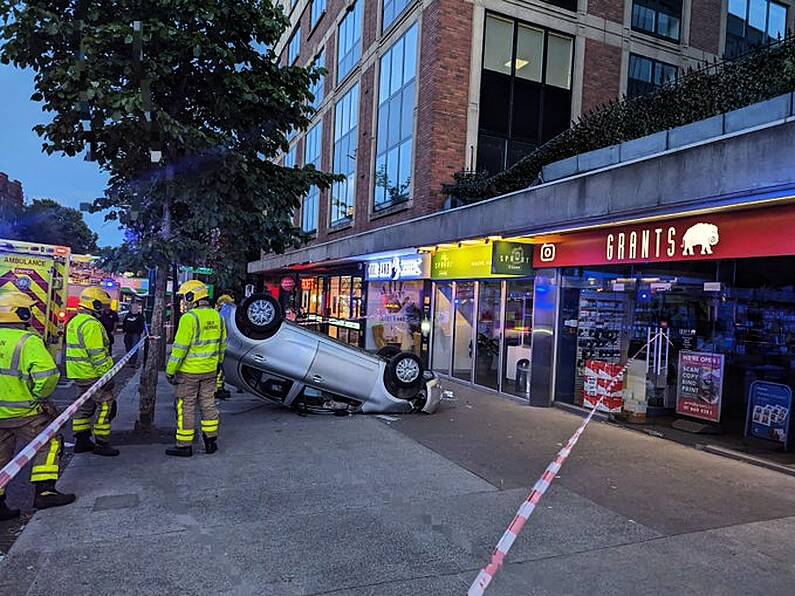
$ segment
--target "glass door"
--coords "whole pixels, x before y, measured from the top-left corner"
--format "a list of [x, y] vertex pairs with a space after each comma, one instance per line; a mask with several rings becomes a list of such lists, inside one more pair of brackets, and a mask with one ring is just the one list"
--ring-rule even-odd
[[472, 370], [474, 351], [474, 344], [473, 340], [475, 305], [475, 282], [463, 281], [455, 283], [455, 297], [454, 301], [455, 307], [454, 330], [453, 363], [452, 375], [457, 378], [468, 381], [472, 380]]
[[526, 280], [508, 281], [505, 312], [504, 358], [502, 391], [523, 397], [530, 397], [530, 371], [534, 284], [532, 279]]
[[479, 285], [477, 329], [477, 341], [475, 363], [475, 383], [498, 390], [500, 345], [501, 341], [501, 313], [502, 281], [481, 281]]
[[452, 282], [440, 282], [435, 284], [434, 296], [433, 326], [431, 363], [433, 370], [449, 375], [451, 362], [452, 342], [453, 298]]

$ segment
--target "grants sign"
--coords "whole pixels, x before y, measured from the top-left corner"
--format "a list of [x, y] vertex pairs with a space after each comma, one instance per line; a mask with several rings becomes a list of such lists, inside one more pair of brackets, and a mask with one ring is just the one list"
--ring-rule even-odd
[[729, 211], [655, 221], [643, 224], [612, 227], [540, 238], [543, 243], [534, 256], [534, 267], [602, 265], [694, 260], [706, 260], [795, 255], [795, 235], [791, 232], [795, 227], [795, 205]]

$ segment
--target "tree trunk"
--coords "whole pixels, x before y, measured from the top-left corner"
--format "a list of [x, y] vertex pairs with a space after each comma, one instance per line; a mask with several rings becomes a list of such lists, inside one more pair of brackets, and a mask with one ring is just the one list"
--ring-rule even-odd
[[162, 265], [157, 268], [156, 274], [155, 285], [152, 289], [154, 297], [153, 309], [147, 348], [148, 352], [141, 375], [139, 389], [139, 418], [136, 424], [136, 431], [143, 432], [152, 432], [154, 424], [154, 415], [158, 375], [163, 365], [163, 356], [165, 345], [165, 332], [164, 323], [165, 297], [168, 271], [166, 266]]

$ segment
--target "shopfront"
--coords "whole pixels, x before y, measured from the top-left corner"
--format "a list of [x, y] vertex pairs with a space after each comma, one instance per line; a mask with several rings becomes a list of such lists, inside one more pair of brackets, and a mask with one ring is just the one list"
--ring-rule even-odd
[[525, 398], [531, 395], [531, 368], [533, 344], [534, 304], [537, 289], [532, 267], [532, 245], [503, 241], [472, 241], [454, 248], [437, 250], [431, 258], [431, 276], [433, 280], [433, 306], [431, 364], [434, 370], [459, 380]]
[[312, 269], [287, 272], [266, 280], [265, 285], [266, 290], [279, 299], [288, 319], [313, 330], [317, 331], [348, 344], [364, 347], [364, 307], [365, 301], [364, 264], [358, 262], [334, 268]]
[[536, 267], [556, 267], [559, 282], [554, 369], [554, 400], [588, 406], [608, 391], [607, 382], [624, 364], [629, 364], [625, 376], [609, 390], [605, 403], [611, 412], [637, 422], [689, 420], [719, 427], [723, 432], [743, 435], [754, 421], [761, 438], [783, 439], [792, 407], [791, 392], [795, 384], [795, 256], [795, 205], [707, 213], [539, 238], [534, 258]]
[[366, 264], [367, 300], [364, 349], [374, 352], [386, 347], [393, 347], [403, 351], [413, 352], [426, 362], [429, 342], [430, 292], [430, 255], [414, 253], [370, 260]]

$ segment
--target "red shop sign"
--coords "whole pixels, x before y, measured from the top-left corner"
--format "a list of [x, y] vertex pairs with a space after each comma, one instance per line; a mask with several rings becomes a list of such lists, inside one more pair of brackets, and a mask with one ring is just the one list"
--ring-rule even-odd
[[706, 260], [795, 255], [795, 204], [783, 206], [719, 212], [623, 226], [618, 226], [543, 238], [544, 242], [534, 250], [533, 264], [534, 268], [696, 260]]

